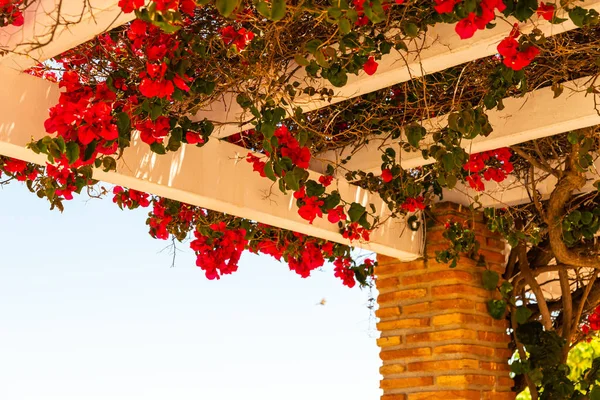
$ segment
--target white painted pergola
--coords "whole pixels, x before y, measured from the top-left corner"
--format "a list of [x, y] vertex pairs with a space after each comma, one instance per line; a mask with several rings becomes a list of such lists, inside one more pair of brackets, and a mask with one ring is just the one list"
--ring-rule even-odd
[[[128, 187], [214, 210], [341, 243], [349, 243], [339, 233], [337, 227], [324, 220], [316, 220], [312, 226], [299, 217], [292, 197], [270, 192], [271, 182], [252, 171], [251, 165], [242, 160], [249, 150], [214, 138], [203, 148], [184, 146], [178, 151], [161, 156], [152, 153], [146, 144], [135, 142], [118, 163], [117, 172], [106, 173], [100, 170], [93, 172], [96, 179]], [[26, 148], [26, 144], [45, 135], [43, 122], [48, 116], [47, 109], [58, 102], [59, 90], [57, 85], [25, 74], [21, 71], [70, 49], [107, 30], [129, 21], [135, 16], [122, 14], [116, 0], [67, 1], [60, 12], [62, 25], [52, 34], [51, 29], [55, 24], [58, 0], [40, 0], [25, 13], [25, 26], [0, 28], [0, 50], [10, 50], [0, 60], [0, 74], [3, 83], [0, 93], [0, 154], [40, 164], [45, 164], [45, 156], [35, 154]], [[511, 24], [499, 23], [495, 28], [477, 32], [471, 40], [461, 40], [450, 25], [438, 25], [429, 30], [425, 38], [411, 42], [409, 55], [394, 50], [383, 58], [375, 75], [352, 76], [344, 88], [332, 88], [325, 81], [317, 84], [334, 90], [334, 103], [467, 62], [495, 54], [497, 45], [511, 30]], [[600, 119], [592, 97], [581, 90], [587, 78], [565, 83], [565, 94], [555, 100], [550, 88], [534, 90], [522, 98], [504, 99], [505, 109], [488, 113], [494, 132], [487, 137], [480, 137], [465, 145], [470, 152], [480, 152], [599, 124]], [[422, 255], [423, 231], [413, 232], [403, 222], [390, 218], [387, 223], [373, 233], [371, 242], [351, 244], [385, 255], [409, 261]], [[195, 118], [208, 118], [216, 123], [215, 137], [222, 138], [248, 128], [244, 124], [245, 116], [232, 95], [200, 112]], [[514, 182], [508, 182], [486, 195], [482, 201], [487, 207], [530, 202], [528, 191]], [[380, 165], [379, 146], [393, 145], [375, 137], [368, 146], [355, 153], [347, 167], [377, 173]], [[382, 217], [389, 212], [380, 198], [338, 177], [332, 186], [340, 192], [342, 198], [367, 204], [373, 203]], [[347, 155], [344, 150], [316, 155], [311, 165], [313, 178], [318, 178], [326, 163]], [[557, 26], [542, 20], [534, 26], [549, 36], [577, 28], [569, 21]], [[425, 160], [417, 153], [398, 152], [399, 162], [406, 168], [424, 165], [432, 161]], [[468, 205], [469, 188], [463, 188], [448, 194], [447, 199]], [[325, 101], [300, 101], [296, 104], [308, 111], [327, 106]], [[429, 131], [444, 125], [445, 117], [421, 121]], [[549, 180], [538, 188], [542, 194], [549, 194], [556, 181]], [[587, 0], [582, 7], [600, 10], [600, 0]], [[534, 28], [531, 23], [521, 24], [521, 30], [525, 32]], [[32, 48], [32, 43], [47, 42], [42, 48]], [[307, 78], [299, 72], [295, 79]]]

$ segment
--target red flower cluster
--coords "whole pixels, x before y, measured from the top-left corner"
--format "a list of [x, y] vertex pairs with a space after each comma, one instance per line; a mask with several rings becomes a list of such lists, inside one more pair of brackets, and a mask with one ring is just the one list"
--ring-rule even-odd
[[259, 173], [261, 177], [266, 177], [264, 170], [266, 163], [256, 156], [249, 152], [246, 159], [249, 163], [253, 164], [253, 171], [255, 171]]
[[521, 51], [519, 48], [519, 44], [516, 39], [520, 34], [516, 24], [509, 36], [501, 41], [497, 48], [498, 52], [503, 58], [503, 63], [509, 68], [518, 71], [530, 64], [534, 58], [538, 55], [540, 51], [536, 46], [530, 45]]
[[354, 222], [347, 225], [342, 232], [342, 236], [347, 239], [352, 240], [360, 240], [361, 238], [366, 241], [370, 241], [370, 230], [364, 228], [357, 223]]
[[288, 263], [290, 270], [294, 271], [302, 277], [304, 278], [308, 277], [313, 270], [324, 265], [325, 260], [322, 252], [316, 242], [312, 241], [305, 244], [300, 255], [295, 258], [288, 258]]
[[340, 221], [346, 221], [346, 215], [344, 211], [344, 207], [342, 206], [337, 206], [327, 212], [328, 217], [328, 221], [332, 223], [336, 223]]
[[410, 212], [414, 212], [417, 210], [424, 210], [425, 208], [424, 200], [423, 196], [419, 196], [415, 198], [411, 197], [408, 197], [401, 206], [402, 210], [404, 210]]
[[154, 143], [163, 143], [165, 137], [169, 134], [170, 130], [170, 123], [169, 118], [164, 116], [160, 116], [154, 121], [148, 119], [142, 122], [138, 122], [136, 125], [136, 129], [140, 132], [140, 137], [142, 141], [150, 145]]
[[540, 2], [540, 3], [536, 12], [537, 15], [550, 22], [553, 18], [555, 10], [555, 5], [553, 4], [545, 4], [544, 2]]
[[351, 260], [344, 258], [339, 257], [334, 260], [334, 276], [340, 278], [345, 286], [350, 288], [354, 287], [356, 283], [354, 271], [350, 268], [351, 264]]
[[235, 45], [238, 50], [242, 51], [254, 37], [254, 33], [243, 28], [237, 30], [232, 26], [230, 25], [223, 28], [219, 31], [222, 39], [226, 46]]
[[238, 270], [238, 262], [249, 241], [245, 240], [246, 230], [242, 229], [228, 229], [224, 222], [211, 225], [214, 235], [206, 236], [198, 231], [193, 232], [196, 238], [189, 246], [196, 252], [197, 258], [196, 265], [205, 271], [206, 277], [211, 280], [216, 279], [220, 279], [220, 275], [229, 274]]
[[509, 148], [505, 147], [494, 150], [473, 154], [470, 155], [468, 162], [463, 165], [463, 169], [469, 173], [466, 178], [470, 187], [478, 191], [483, 191], [485, 186], [482, 180], [482, 176], [487, 181], [493, 180], [497, 182], [502, 182], [514, 169], [513, 165], [510, 161], [512, 154]]
[[590, 330], [596, 331], [600, 330], [600, 306], [597, 306], [592, 314], [588, 316], [588, 318], [587, 323], [582, 326], [581, 328], [582, 332], [586, 335], [590, 332]]
[[[100, 83], [95, 87], [80, 84], [78, 73], [67, 71], [63, 75], [59, 86], [67, 89], [61, 93], [58, 104], [49, 109], [50, 116], [45, 122], [45, 128], [47, 133], [56, 133], [67, 142], [77, 142], [80, 146], [80, 161], [91, 164], [99, 153], [108, 155], [116, 153], [117, 147], [118, 130], [113, 117], [112, 112], [115, 105], [116, 95], [108, 87], [105, 82]], [[94, 151], [89, 160], [83, 160], [86, 147], [92, 143]]]
[[63, 158], [63, 162], [56, 165], [48, 164], [46, 166], [46, 174], [56, 182], [59, 187], [55, 192], [56, 195], [62, 197], [66, 200], [73, 200], [73, 192], [78, 191], [77, 181], [76, 183], [77, 178], [76, 174], [68, 166], [68, 161]]
[[124, 208], [133, 209], [140, 207], [148, 207], [150, 204], [149, 194], [131, 189], [127, 190], [120, 186], [115, 186], [113, 190], [114, 197], [113, 198], [113, 203], [117, 204], [122, 210]]
[[293, 164], [301, 168], [306, 169], [309, 167], [309, 163], [311, 156], [309, 148], [305, 146], [300, 147], [298, 140], [294, 137], [285, 125], [283, 125], [275, 130], [275, 135], [278, 140], [278, 145], [280, 149], [282, 157], [287, 157], [291, 159]]
[[9, 25], [20, 26], [24, 25], [24, 19], [23, 14], [20, 7], [23, 5], [23, 0], [0, 0], [0, 27], [4, 27]]
[[[482, 12], [480, 16], [474, 12], [470, 12], [468, 16], [457, 23], [455, 27], [455, 30], [461, 39], [467, 39], [472, 37], [476, 31], [485, 29], [486, 25], [495, 19], [495, 11], [496, 9], [501, 12], [507, 7], [502, 0], [484, 0], [480, 3]], [[436, 7], [436, 11], [442, 4], [447, 8], [443, 8], [444, 12], [452, 12], [454, 5], [455, 5], [454, 0], [446, 0], [446, 1], [437, 6]], [[450, 7], [450, 3], [452, 7], [447, 11], [446, 10]]]
[[[193, 17], [196, 6], [194, 0], [153, 0], [153, 2], [156, 6], [156, 10], [161, 12], [168, 11], [180, 11]], [[118, 6], [126, 13], [130, 13], [143, 7], [145, 3], [145, 0], [119, 0]]]
[[6, 173], [13, 177], [19, 181], [23, 182], [28, 181], [32, 181], [36, 179], [38, 175], [38, 170], [33, 165], [21, 160], [16, 159], [12, 158], [7, 158], [4, 163], [3, 169], [5, 173]]
[[303, 187], [298, 191], [294, 192], [294, 196], [299, 202], [301, 204], [299, 208], [298, 213], [303, 219], [307, 220], [311, 225], [313, 222], [316, 217], [322, 218], [323, 214], [321, 207], [324, 205], [324, 201], [315, 196], [307, 196], [305, 192], [305, 187]]
[[167, 240], [169, 236], [169, 232], [168, 228], [169, 224], [173, 221], [173, 216], [169, 214], [166, 205], [166, 198], [161, 198], [153, 202], [153, 211], [149, 214], [149, 218], [147, 219], [147, 223], [150, 227], [150, 235], [154, 238], [165, 240]]

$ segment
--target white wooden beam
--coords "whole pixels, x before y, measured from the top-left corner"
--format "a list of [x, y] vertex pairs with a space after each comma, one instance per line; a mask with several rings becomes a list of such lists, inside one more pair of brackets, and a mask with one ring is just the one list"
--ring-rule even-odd
[[[94, 170], [94, 177], [100, 180], [155, 194], [191, 204], [336, 242], [350, 244], [338, 231], [337, 224], [331, 224], [325, 219], [315, 220], [313, 226], [299, 216], [293, 196], [280, 194], [269, 180], [252, 171], [252, 166], [243, 159], [248, 151], [238, 146], [214, 139], [202, 148], [185, 145], [177, 152], [160, 156], [151, 152], [146, 144], [135, 141], [120, 160], [117, 173], [105, 173], [100, 170]], [[29, 141], [39, 139], [45, 135], [43, 124], [49, 107], [58, 101], [59, 91], [56, 85], [38, 78], [12, 71], [0, 71], [9, 78], [0, 94], [0, 154], [40, 164], [45, 164], [45, 157], [34, 153], [24, 147]], [[422, 254], [422, 230], [414, 232], [407, 228], [404, 222], [390, 217], [387, 223], [374, 232], [369, 243], [352, 243], [353, 245], [404, 260], [415, 259]], [[342, 180], [333, 183], [332, 187], [338, 190], [343, 199], [367, 204], [374, 203], [382, 218], [389, 211], [380, 198]], [[313, 179], [318, 179], [319, 174], [313, 173]]]
[[[308, 78], [303, 67], [298, 71], [291, 80], [305, 81], [317, 89], [326, 88], [334, 90], [332, 102], [300, 96], [295, 102], [294, 106], [300, 106], [306, 113], [339, 102], [388, 87], [474, 60], [497, 54], [497, 46], [501, 40], [509, 35], [516, 20], [512, 18], [505, 21], [497, 20], [497, 27], [476, 32], [472, 38], [463, 41], [455, 32], [453, 24], [439, 24], [430, 28], [426, 35], [409, 43], [409, 52], [393, 50], [381, 58], [376, 74], [369, 76], [362, 72], [358, 75], [349, 75], [347, 84], [341, 88], [334, 87], [324, 79], [316, 80]], [[225, 94], [222, 98], [197, 114], [195, 118], [199, 120], [206, 118], [219, 123], [215, 133], [218, 137], [225, 137], [252, 127], [252, 125], [241, 123], [252, 118], [251, 114], [245, 114], [235, 100], [235, 95]], [[553, 25], [542, 19], [534, 18], [533, 22], [519, 23], [522, 33], [528, 33], [537, 28], [548, 37], [578, 28], [568, 19], [565, 23]], [[578, 5], [585, 8], [600, 11], [600, 0], [587, 0]], [[557, 15], [561, 16], [565, 13], [561, 10]], [[292, 63], [291, 70], [298, 65]]]
[[[586, 92], [587, 85], [592, 79], [588, 77], [564, 83], [564, 93], [556, 99], [550, 86], [530, 92], [521, 98], [508, 98], [503, 100], [505, 107], [501, 112], [496, 109], [486, 112], [494, 131], [487, 137], [479, 136], [473, 140], [463, 141], [463, 147], [471, 154], [507, 146], [600, 124], [600, 113], [595, 107], [594, 95]], [[373, 137], [366, 146], [358, 150], [344, 167], [353, 170], [360, 170], [377, 174], [381, 173], [381, 148], [395, 147], [397, 151], [397, 161], [406, 169], [430, 164], [435, 161], [431, 158], [425, 160], [419, 152], [410, 152], [400, 151], [396, 142]], [[351, 154], [351, 148], [319, 154], [311, 166], [316, 171], [323, 171], [328, 163], [333, 163]], [[447, 125], [447, 115], [422, 121], [422, 125], [430, 132], [438, 130]], [[430, 135], [423, 143], [427, 145], [432, 143]]]
[[[134, 13], [126, 14], [122, 13], [117, 0], [37, 0], [24, 13], [24, 25], [20, 27], [11, 26], [0, 29], [0, 52], [9, 51], [0, 60], [0, 66], [8, 67], [13, 69], [24, 70], [66, 51], [93, 38], [99, 34], [130, 21], [136, 17]], [[40, 47], [40, 43], [45, 45]]]

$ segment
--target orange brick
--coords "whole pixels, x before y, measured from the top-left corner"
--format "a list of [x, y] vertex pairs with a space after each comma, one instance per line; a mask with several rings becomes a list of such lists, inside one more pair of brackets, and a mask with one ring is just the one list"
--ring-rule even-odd
[[482, 393], [484, 394], [483, 400], [514, 400], [516, 396], [516, 393], [509, 391], [507, 392], [486, 392]]
[[429, 318], [417, 318], [415, 319], [403, 319], [390, 321], [386, 321], [377, 323], [377, 329], [382, 332], [390, 330], [407, 329], [418, 327], [429, 326]]
[[423, 313], [429, 311], [430, 307], [430, 303], [428, 302], [424, 302], [426, 303], [419, 303], [403, 306], [402, 310], [405, 314], [410, 315], [408, 314]]
[[384, 376], [395, 375], [402, 373], [406, 370], [405, 366], [401, 364], [388, 364], [390, 365], [385, 365], [381, 366], [379, 370], [380, 374]]
[[438, 376], [436, 379], [436, 385], [447, 386], [453, 387], [460, 386], [476, 385], [492, 387], [495, 381], [494, 376], [490, 375], [481, 375], [468, 374], [464, 375], [450, 375]]
[[476, 303], [475, 306], [476, 311], [484, 313], [489, 314], [489, 312], [485, 303]]
[[507, 329], [509, 327], [509, 323], [508, 321], [503, 319], [504, 320], [493, 320], [493, 326], [495, 327]]
[[396, 350], [382, 351], [380, 354], [380, 358], [384, 361], [396, 360], [400, 359], [418, 357], [431, 356], [431, 348], [425, 347], [427, 348], [405, 348]]
[[[447, 299], [445, 300], [439, 300], [431, 302], [431, 310], [436, 311], [456, 309], [465, 310], [473, 310], [475, 305], [479, 303], [473, 300], [463, 299]], [[487, 309], [486, 310], [486, 314], [488, 314]]]
[[492, 357], [494, 354], [494, 348], [487, 347], [483, 346], [470, 345], [462, 344], [452, 344], [450, 345], [438, 346], [433, 349], [434, 354], [443, 354], [462, 353], [478, 355], [488, 357]]
[[422, 298], [427, 295], [427, 289], [411, 289], [409, 290], [395, 291], [395, 292], [380, 294], [378, 297], [378, 303], [381, 305], [385, 303], [393, 302], [397, 302], [414, 299]]
[[480, 366], [481, 370], [492, 371], [505, 371], [509, 372], [510, 370], [510, 366], [506, 363], [486, 362], [481, 361]]
[[505, 348], [496, 348], [494, 354], [495, 357], [503, 359], [510, 359], [514, 353], [512, 350]]
[[486, 237], [486, 245], [489, 247], [496, 248], [504, 251], [505, 245], [504, 241], [499, 239], [490, 237]]
[[512, 387], [515, 385], [514, 380], [508, 377], [503, 376], [499, 376], [498, 378], [497, 376], [497, 385], [499, 386]]
[[484, 316], [474, 315], [459, 313], [451, 313], [453, 314], [448, 314], [436, 316], [432, 318], [432, 324], [435, 326], [440, 326], [458, 324], [474, 324], [490, 326], [492, 323], [492, 318]]
[[393, 259], [388, 257], [378, 256], [378, 264], [374, 272], [377, 277], [390, 276], [396, 276], [404, 272], [418, 270], [426, 268], [424, 260], [422, 259], [417, 260], [409, 262], [402, 262], [396, 259]]
[[398, 336], [394, 336], [390, 337], [386, 337], [378, 338], [377, 341], [377, 345], [382, 348], [386, 347], [397, 346], [401, 344], [402, 344], [402, 338]]
[[390, 379], [385, 379], [381, 381], [380, 385], [381, 389], [400, 389], [412, 387], [418, 387], [429, 386], [433, 385], [433, 377], [412, 377], [408, 378]]
[[481, 331], [479, 332], [478, 333], [478, 338], [483, 341], [492, 342], [496, 343], [509, 342], [510, 338], [506, 333], [495, 332]]
[[456, 270], [450, 270], [433, 272], [422, 274], [403, 277], [401, 280], [403, 286], [426, 283], [444, 281], [449, 280], [461, 282], [475, 282], [476, 278], [468, 272], [454, 269]]
[[400, 309], [397, 307], [388, 307], [386, 308], [381, 308], [376, 310], [375, 313], [376, 317], [381, 318], [385, 318], [396, 317], [401, 315]]
[[442, 390], [444, 391], [414, 393], [408, 394], [408, 400], [442, 400], [481, 400], [481, 396], [480, 391], [468, 391], [464, 390], [454, 391], [450, 391]]
[[431, 332], [427, 332], [412, 334], [406, 336], [406, 343], [431, 342], [435, 342], [456, 339], [476, 339], [477, 335], [476, 331], [467, 329], [454, 329], [450, 330]]
[[420, 372], [429, 371], [435, 371], [439, 372], [446, 371], [452, 371], [468, 369], [478, 369], [479, 364], [479, 360], [469, 359], [460, 359], [458, 360], [442, 360], [428, 361], [414, 362], [407, 365], [408, 371], [412, 372], [416, 371]]
[[496, 251], [494, 251], [483, 249], [479, 249], [479, 253], [484, 256], [486, 261], [488, 262], [501, 263], [499, 264], [505, 263], [506, 259], [505, 255], [502, 254]]
[[381, 397], [381, 400], [406, 400], [406, 395], [402, 394], [386, 394]]
[[463, 284], [455, 284], [451, 285], [447, 285], [435, 287], [431, 289], [433, 297], [456, 296], [471, 296], [480, 297], [484, 299], [488, 299], [492, 297], [491, 292], [486, 290], [482, 288], [471, 286]]
[[395, 277], [388, 277], [390, 278], [377, 279], [375, 280], [376, 286], [379, 289], [397, 288], [399, 284], [399, 278]]

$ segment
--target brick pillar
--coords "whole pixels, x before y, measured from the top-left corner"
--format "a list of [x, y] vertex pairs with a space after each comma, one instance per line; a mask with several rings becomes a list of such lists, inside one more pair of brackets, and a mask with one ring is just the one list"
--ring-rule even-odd
[[509, 337], [506, 333], [507, 321], [491, 319], [485, 303], [495, 295], [482, 287], [481, 274], [484, 268], [463, 256], [455, 269], [435, 261], [435, 250], [446, 248], [448, 244], [442, 237], [445, 221], [450, 220], [469, 220], [474, 222], [483, 253], [493, 269], [502, 274], [504, 267], [504, 243], [495, 235], [485, 229], [482, 216], [452, 203], [440, 203], [432, 210], [438, 221], [428, 222], [426, 249], [426, 257], [412, 262], [403, 262], [384, 256], [378, 256], [379, 265], [376, 270], [379, 308], [376, 313], [380, 321], [377, 326], [381, 334], [378, 344], [381, 349], [380, 356], [383, 362], [380, 372], [383, 377], [381, 384], [384, 394], [381, 400], [462, 399], [512, 400], [516, 395], [510, 391], [514, 383], [509, 377], [508, 361], [512, 352], [508, 350]]

